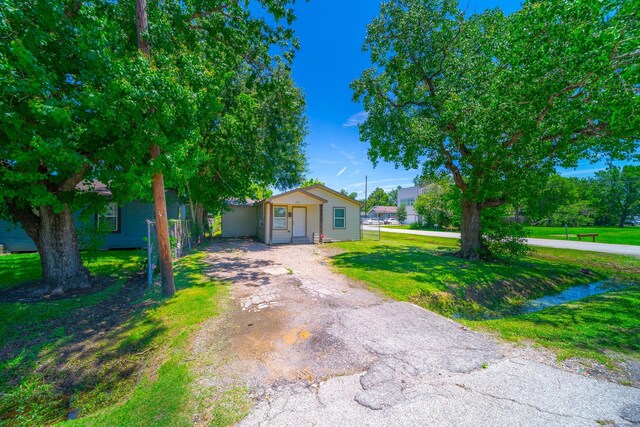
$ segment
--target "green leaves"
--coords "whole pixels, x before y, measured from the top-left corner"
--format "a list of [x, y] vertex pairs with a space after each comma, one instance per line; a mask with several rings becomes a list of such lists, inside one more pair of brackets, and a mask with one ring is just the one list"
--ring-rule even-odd
[[396, 0], [382, 4], [380, 15], [369, 25], [364, 49], [370, 52], [374, 68], [367, 69], [352, 84], [355, 101], [363, 102], [369, 117], [360, 128], [361, 139], [370, 142], [369, 156], [375, 164], [380, 158], [410, 168], [421, 164], [427, 172], [448, 171], [468, 199], [481, 203], [498, 197], [507, 201], [533, 190], [557, 166], [574, 167], [579, 159], [607, 156], [624, 159], [638, 148], [638, 110], [640, 99], [634, 91], [638, 83], [637, 37], [639, 24], [630, 0], [614, 0], [605, 2], [549, 0], [525, 3], [522, 10], [506, 16], [496, 9], [466, 16], [453, 1], [431, 0]]
[[[7, 0], [0, 12], [0, 141], [0, 198], [26, 206], [71, 204], [72, 210], [90, 201], [99, 205], [103, 199], [90, 198], [73, 188], [81, 180], [109, 182], [116, 201], [150, 197], [149, 178], [155, 167], [162, 167], [168, 185], [181, 189], [189, 179], [211, 189], [197, 196], [212, 206], [229, 196], [228, 183], [234, 188], [254, 188], [251, 184], [287, 186], [298, 181], [304, 170], [303, 138], [305, 133], [304, 100], [292, 81], [288, 65], [297, 44], [290, 26], [294, 18], [286, 0], [262, 0], [251, 5], [247, 2], [227, 3], [216, 0], [149, 2], [149, 39], [153, 47], [149, 62], [136, 49], [134, 2], [129, 0], [115, 2], [108, 0], [88, 2]], [[160, 146], [163, 152], [152, 164], [149, 160], [150, 141]]]

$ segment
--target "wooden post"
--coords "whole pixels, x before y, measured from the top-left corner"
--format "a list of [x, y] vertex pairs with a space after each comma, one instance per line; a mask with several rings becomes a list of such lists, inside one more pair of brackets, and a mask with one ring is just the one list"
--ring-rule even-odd
[[[152, 189], [153, 189], [154, 205], [159, 254], [159, 262], [161, 270], [162, 289], [162, 293], [167, 296], [172, 296], [175, 292], [175, 287], [168, 227], [168, 221], [163, 176], [162, 172], [159, 168], [154, 171]], [[136, 26], [138, 47], [148, 60], [150, 59], [150, 46], [147, 34], [148, 30], [147, 7], [146, 0], [136, 0], [135, 6], [136, 10]], [[160, 147], [152, 141], [150, 148], [150, 159], [152, 161], [158, 157], [160, 153]]]

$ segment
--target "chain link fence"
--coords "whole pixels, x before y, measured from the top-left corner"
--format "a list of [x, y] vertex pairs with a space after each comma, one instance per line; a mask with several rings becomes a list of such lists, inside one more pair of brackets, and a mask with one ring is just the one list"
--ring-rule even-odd
[[[183, 256], [191, 250], [193, 225], [191, 221], [183, 220], [169, 220], [169, 235], [172, 258], [174, 260]], [[153, 281], [153, 276], [158, 265], [159, 255], [156, 222], [146, 219], [147, 229], [147, 267], [148, 285], [151, 286]]]

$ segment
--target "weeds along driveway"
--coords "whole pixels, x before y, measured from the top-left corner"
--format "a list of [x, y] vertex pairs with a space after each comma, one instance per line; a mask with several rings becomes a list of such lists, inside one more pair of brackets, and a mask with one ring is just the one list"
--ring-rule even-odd
[[510, 347], [443, 317], [408, 303], [390, 301], [333, 272], [328, 265], [331, 246], [267, 246], [251, 241], [227, 241], [213, 245], [207, 260], [213, 275], [233, 282], [233, 307], [224, 318], [207, 323], [194, 342], [194, 350], [200, 363], [196, 368], [200, 384], [223, 389], [239, 383], [245, 384], [255, 398], [255, 406], [240, 425], [264, 425], [471, 425], [584, 426], [605, 423], [629, 424], [640, 421], [640, 390], [583, 376], [560, 369], [549, 357], [530, 349]]

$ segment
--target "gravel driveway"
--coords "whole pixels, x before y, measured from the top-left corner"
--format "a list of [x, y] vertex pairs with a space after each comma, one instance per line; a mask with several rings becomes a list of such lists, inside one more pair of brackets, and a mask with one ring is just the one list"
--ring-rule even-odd
[[549, 355], [528, 348], [507, 346], [448, 319], [408, 303], [391, 301], [332, 271], [327, 265], [332, 246], [267, 246], [253, 241], [229, 241], [212, 245], [207, 262], [213, 275], [233, 282], [233, 307], [227, 316], [206, 325], [194, 343], [195, 353], [216, 353], [216, 362], [198, 367], [202, 384], [245, 383], [256, 397], [255, 407], [240, 425], [315, 426], [401, 425], [546, 426], [586, 426], [608, 424], [627, 425], [640, 422], [640, 389], [587, 377], [559, 368]]

